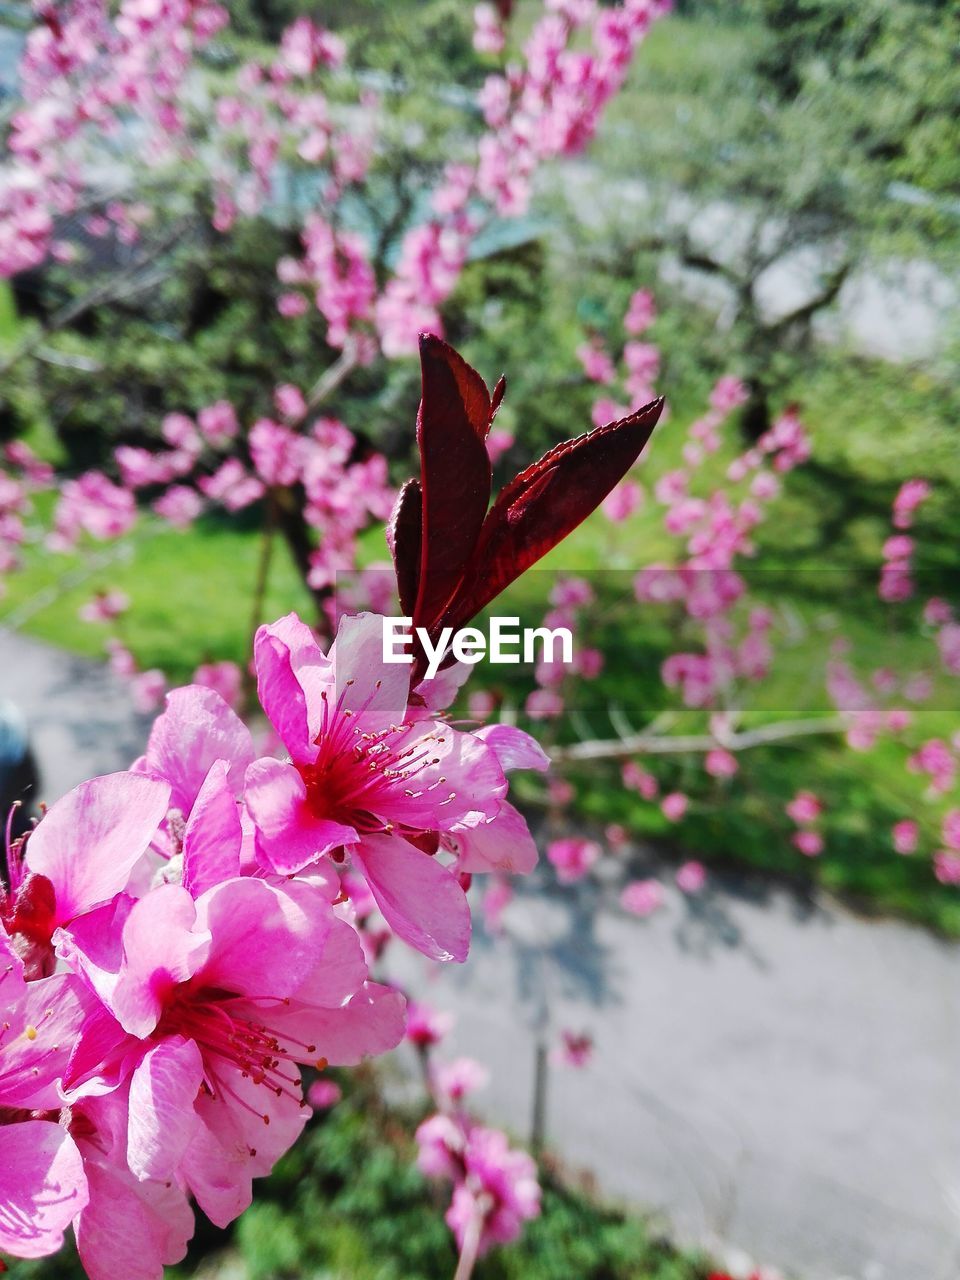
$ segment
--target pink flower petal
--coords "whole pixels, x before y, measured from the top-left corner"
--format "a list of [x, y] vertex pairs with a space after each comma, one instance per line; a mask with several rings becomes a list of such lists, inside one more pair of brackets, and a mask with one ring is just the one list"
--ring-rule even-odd
[[358, 836], [354, 829], [331, 820], [315, 818], [307, 806], [307, 789], [296, 768], [276, 760], [265, 758], [253, 763], [247, 770], [244, 797], [247, 809], [256, 827], [256, 849], [262, 865], [282, 875], [296, 874], [331, 850], [356, 843]]
[[57, 1123], [37, 1120], [4, 1125], [2, 1131], [2, 1165], [0, 1169], [0, 1251], [22, 1258], [39, 1258], [56, 1252], [63, 1245], [63, 1233], [75, 1216], [89, 1201], [81, 1156], [72, 1138]]
[[217, 884], [240, 874], [240, 855], [242, 840], [241, 818], [233, 790], [228, 781], [228, 766], [226, 761], [217, 761], [211, 766], [193, 806], [183, 837], [183, 885], [195, 897]]
[[133, 1073], [130, 1086], [127, 1164], [137, 1179], [172, 1180], [198, 1123], [192, 1104], [204, 1078], [204, 1068], [200, 1050], [194, 1041], [176, 1037], [161, 1042], [147, 1052]]
[[166, 783], [129, 773], [118, 773], [86, 781], [56, 803], [45, 816], [28, 842], [26, 863], [29, 869], [50, 878], [56, 893], [56, 922], [63, 924], [122, 891], [133, 868], [147, 848], [167, 811], [171, 789]]
[[141, 770], [155, 773], [170, 782], [172, 790], [171, 803], [186, 816], [190, 811], [211, 766], [217, 760], [228, 761], [231, 786], [235, 794], [239, 793], [244, 771], [256, 756], [249, 730], [216, 691], [201, 685], [192, 685], [172, 690], [167, 696], [167, 708], [154, 722], [145, 756], [139, 764]]
[[396, 934], [431, 959], [465, 961], [469, 948], [471, 924], [469, 907], [463, 890], [454, 876], [434, 859], [398, 837], [383, 835], [364, 836], [352, 855], [361, 869], [382, 914]]

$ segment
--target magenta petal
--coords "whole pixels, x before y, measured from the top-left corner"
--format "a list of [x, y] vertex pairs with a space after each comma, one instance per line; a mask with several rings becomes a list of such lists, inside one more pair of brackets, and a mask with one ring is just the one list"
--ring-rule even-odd
[[56, 923], [63, 924], [122, 891], [133, 868], [148, 847], [168, 809], [171, 788], [165, 782], [129, 773], [117, 773], [86, 781], [52, 806], [28, 841], [26, 862], [29, 869], [45, 876], [53, 883], [56, 895]]
[[278, 1094], [238, 1070], [225, 1067], [222, 1078], [226, 1088], [217, 1099], [203, 1096], [196, 1102], [201, 1124], [184, 1158], [182, 1172], [199, 1205], [215, 1225], [224, 1227], [248, 1207], [252, 1198], [251, 1179], [268, 1174], [275, 1163], [297, 1140], [309, 1116], [309, 1109], [299, 1106], [299, 1085], [291, 1088], [292, 1096]]
[[459, 871], [470, 873], [499, 872], [515, 874], [527, 874], [536, 866], [538, 859], [537, 848], [523, 816], [508, 802], [503, 802], [499, 813], [493, 820], [468, 829], [456, 830], [452, 834], [457, 844], [458, 859], [457, 866]]
[[395, 933], [430, 959], [465, 961], [469, 948], [472, 921], [466, 896], [454, 875], [434, 859], [398, 837], [383, 835], [366, 836], [353, 852], [354, 859], [361, 869], [379, 909]]
[[[60, 1100], [56, 1085], [65, 1073], [78, 1036], [98, 1002], [76, 975], [63, 973], [27, 984], [13, 1004], [0, 1006], [0, 1107], [18, 1110], [59, 1110]], [[0, 1153], [3, 1148], [3, 1139], [0, 1135]], [[26, 1034], [28, 1027], [33, 1029], [32, 1035]]]
[[318, 720], [322, 710], [321, 693], [326, 687], [332, 691], [333, 679], [329, 661], [321, 652], [310, 631], [294, 613], [271, 625], [261, 627], [255, 636], [254, 649], [260, 703], [295, 763], [314, 759], [313, 739], [319, 726], [311, 727], [311, 718]]
[[217, 761], [211, 766], [193, 806], [183, 837], [183, 885], [195, 897], [222, 881], [239, 875], [242, 828], [238, 805], [228, 779], [228, 767], [226, 761]]
[[176, 1037], [161, 1042], [147, 1052], [134, 1071], [130, 1084], [127, 1162], [132, 1173], [139, 1179], [167, 1180], [173, 1178], [198, 1123], [193, 1103], [203, 1079], [204, 1071], [200, 1050], [194, 1041]]
[[298, 989], [304, 978], [321, 960], [334, 918], [323, 889], [294, 881], [280, 889], [255, 878], [241, 878], [219, 885], [197, 901], [198, 927], [209, 932], [215, 942], [200, 975], [205, 986], [216, 987], [255, 998], [270, 997], [284, 998]]
[[337, 1009], [304, 1008], [295, 1001], [290, 1011], [283, 1014], [278, 1031], [289, 1025], [292, 1032], [316, 1045], [318, 1054], [335, 1066], [357, 1065], [364, 1057], [379, 1055], [395, 1047], [401, 1041], [405, 1028], [405, 999], [397, 990], [375, 983], [367, 983], [346, 1005]]
[[88, 1194], [81, 1156], [71, 1137], [56, 1122], [32, 1120], [3, 1126], [2, 1132], [2, 1160], [0, 1164], [0, 1251], [22, 1258], [39, 1258], [56, 1252], [63, 1245], [63, 1233], [77, 1213], [87, 1204]]
[[157, 774], [170, 782], [172, 789], [171, 803], [186, 816], [190, 811], [211, 765], [217, 760], [228, 761], [230, 784], [235, 794], [239, 793], [244, 771], [255, 755], [249, 730], [218, 693], [204, 686], [192, 685], [173, 690], [167, 696], [166, 710], [156, 719], [151, 732], [146, 755], [138, 764], [139, 768]]
[[302, 778], [294, 767], [269, 757], [253, 762], [247, 771], [244, 795], [246, 806], [256, 828], [256, 846], [259, 860], [264, 867], [282, 875], [295, 874], [319, 859], [323, 854], [341, 846], [355, 843], [358, 837], [354, 829], [332, 821], [314, 817], [307, 806], [307, 791]]
[[331, 654], [336, 672], [336, 697], [343, 709], [348, 710], [354, 715], [357, 729], [378, 732], [392, 724], [401, 724], [405, 717], [411, 667], [407, 664], [388, 664], [383, 662], [383, 617], [364, 612], [342, 618]]
[[543, 772], [550, 768], [550, 759], [536, 740], [528, 734], [512, 726], [501, 724], [495, 724], [481, 728], [473, 735], [485, 743], [496, 755], [501, 767], [505, 771], [517, 769], [531, 769]]
[[173, 985], [185, 982], [202, 967], [210, 948], [210, 935], [196, 929], [197, 911], [191, 895], [181, 886], [169, 884], [158, 887], [133, 905], [123, 927], [122, 940], [123, 957], [118, 977], [109, 1001], [113, 1013], [124, 1029], [133, 1035], [145, 1038], [153, 1032], [162, 1013], [165, 999]]
[[[338, 918], [332, 918], [326, 938], [314, 968], [301, 980], [293, 993], [297, 1001], [326, 1008], [339, 1008], [363, 985], [367, 975], [367, 966], [359, 936], [355, 928]], [[299, 1040], [309, 1039], [300, 1035]], [[307, 886], [295, 885], [300, 889]]]
[[164, 1265], [174, 1265], [185, 1256], [194, 1225], [194, 1219], [185, 1194], [177, 1185], [164, 1182], [136, 1180], [126, 1168], [111, 1162], [91, 1143], [83, 1142], [82, 1146], [91, 1200], [75, 1223], [78, 1250], [85, 1274], [93, 1280], [162, 1280]]

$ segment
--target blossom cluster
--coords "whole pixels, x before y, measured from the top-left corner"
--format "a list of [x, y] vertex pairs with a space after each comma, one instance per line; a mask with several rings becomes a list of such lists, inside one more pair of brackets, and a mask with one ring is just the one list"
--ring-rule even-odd
[[[404, 997], [369, 978], [370, 941], [359, 925], [373, 903], [386, 929], [434, 960], [465, 960], [470, 942], [470, 911], [463, 885], [475, 873], [529, 871], [537, 855], [524, 821], [506, 799], [508, 769], [546, 767], [544, 752], [522, 731], [499, 725], [471, 733], [454, 728], [443, 713], [459, 682], [449, 671], [410, 692], [407, 671], [379, 662], [382, 619], [370, 614], [344, 619], [327, 654], [294, 614], [256, 634], [256, 667], [260, 700], [286, 755], [258, 756], [249, 730], [214, 689], [194, 684], [171, 692], [142, 756], [128, 771], [88, 781], [52, 806], [25, 838], [7, 843], [8, 884], [0, 897], [0, 1114], [5, 1158], [0, 1180], [0, 1250], [25, 1258], [55, 1252], [72, 1224], [83, 1265], [92, 1279], [120, 1276], [149, 1280], [182, 1257], [193, 1228], [193, 1202], [217, 1225], [226, 1225], [250, 1203], [253, 1179], [266, 1174], [308, 1120], [301, 1070], [353, 1064], [396, 1046], [404, 1031]], [[503, 1152], [477, 1132], [470, 1161], [477, 1177], [491, 1179]]]
[[[447, 165], [430, 201], [430, 215], [401, 236], [393, 266], [378, 285], [371, 243], [343, 218], [344, 203], [361, 192], [380, 149], [386, 108], [372, 89], [362, 87], [346, 112], [331, 102], [329, 81], [348, 56], [342, 39], [302, 16], [289, 25], [271, 58], [242, 60], [231, 77], [218, 81], [206, 74], [201, 59], [213, 38], [226, 39], [227, 10], [207, 0], [124, 0], [115, 11], [102, 0], [69, 0], [65, 5], [41, 10], [19, 70], [24, 93], [11, 122], [10, 149], [13, 159], [0, 179], [0, 274], [12, 275], [52, 257], [74, 261], [82, 245], [64, 233], [64, 219], [85, 209], [84, 235], [131, 245], [178, 213], [169, 177], [192, 184], [209, 205], [214, 230], [226, 235], [240, 219], [257, 215], [275, 196], [278, 175], [306, 175], [311, 201], [301, 226], [303, 255], [278, 262], [278, 311], [291, 318], [314, 306], [327, 321], [330, 347], [352, 346], [361, 360], [412, 353], [420, 330], [442, 331], [438, 308], [450, 295], [465, 265], [472, 241], [492, 212], [510, 217], [526, 210], [536, 168], [551, 158], [576, 153], [593, 137], [605, 106], [622, 85], [633, 56], [652, 22], [670, 8], [666, 0], [627, 0], [612, 9], [588, 0], [546, 4], [517, 61], [488, 77], [478, 97], [485, 128], [469, 156]], [[105, 195], [97, 184], [105, 138], [127, 149], [133, 181]], [[500, 50], [506, 36], [498, 15], [481, 5], [477, 13], [477, 44], [483, 54]]]

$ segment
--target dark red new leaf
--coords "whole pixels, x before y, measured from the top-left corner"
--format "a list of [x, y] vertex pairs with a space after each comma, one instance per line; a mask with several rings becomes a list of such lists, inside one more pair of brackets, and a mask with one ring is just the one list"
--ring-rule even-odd
[[423, 507], [420, 482], [412, 478], [403, 485], [397, 497], [386, 531], [387, 542], [394, 562], [400, 606], [404, 616], [412, 616], [416, 602], [421, 556]]
[[454, 350], [433, 335], [421, 335], [422, 398], [416, 428], [421, 461], [422, 527], [417, 595], [412, 615], [416, 626], [432, 626], [459, 587], [465, 567], [476, 545], [490, 499], [491, 469], [485, 442], [491, 419], [491, 399], [483, 380]]
[[486, 517], [474, 552], [464, 571], [462, 586], [443, 614], [442, 624], [459, 628], [561, 541], [591, 514], [628, 471], [646, 444], [662, 412], [663, 400], [658, 399], [627, 418], [609, 423], [575, 439], [560, 444], [522, 472], [504, 488]]

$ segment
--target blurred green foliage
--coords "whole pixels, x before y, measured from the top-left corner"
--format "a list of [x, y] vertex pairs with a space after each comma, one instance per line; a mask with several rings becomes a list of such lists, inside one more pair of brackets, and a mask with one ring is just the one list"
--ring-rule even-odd
[[[256, 1202], [228, 1233], [201, 1224], [186, 1262], [167, 1271], [168, 1280], [449, 1280], [456, 1268], [456, 1249], [443, 1219], [450, 1188], [428, 1184], [415, 1167], [416, 1147], [412, 1137], [418, 1114], [384, 1106], [373, 1077], [356, 1072], [343, 1102], [314, 1120], [296, 1147], [282, 1160], [271, 1177], [256, 1184]], [[542, 1168], [543, 1216], [527, 1225], [519, 1242], [492, 1251], [476, 1268], [475, 1280], [636, 1280], [704, 1280], [709, 1270], [706, 1259], [673, 1248], [654, 1224], [597, 1202], [592, 1196], [569, 1188], [555, 1173]], [[71, 1249], [53, 1259], [12, 1265], [11, 1280], [81, 1280], [82, 1273]]]

